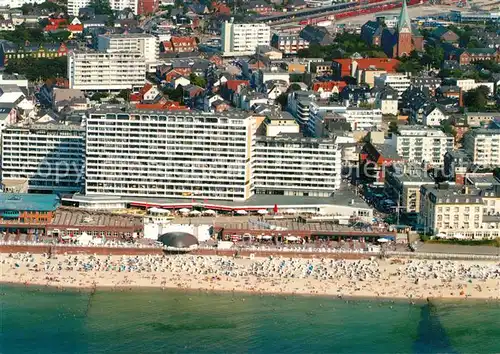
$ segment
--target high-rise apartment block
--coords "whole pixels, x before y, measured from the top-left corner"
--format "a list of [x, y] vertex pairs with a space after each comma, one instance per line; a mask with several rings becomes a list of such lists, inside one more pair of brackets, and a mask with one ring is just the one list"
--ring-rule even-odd
[[140, 53], [144, 58], [148, 72], [155, 72], [159, 57], [159, 42], [156, 36], [148, 34], [107, 34], [107, 35], [98, 35], [97, 47], [100, 52], [115, 53]]
[[48, 124], [32, 124], [27, 126], [21, 125], [7, 127], [2, 133], [2, 183], [6, 183], [22, 180], [27, 180], [29, 192], [77, 192], [81, 190], [84, 182], [85, 138], [85, 128], [80, 125]]
[[[134, 14], [138, 14], [138, 0], [109, 0], [109, 4], [112, 10], [123, 10], [127, 8], [130, 8]], [[80, 9], [86, 7], [90, 4], [91, 0], [68, 0], [67, 6], [68, 8], [68, 14], [74, 16], [78, 16]]]
[[103, 90], [118, 90], [139, 88], [143, 86], [146, 81], [146, 64], [144, 56], [139, 52], [116, 52], [74, 51], [69, 53], [68, 58], [68, 69], [69, 87], [73, 89], [88, 90], [94, 91]]
[[435, 167], [441, 167], [444, 163], [444, 156], [447, 151], [453, 150], [454, 142], [454, 138], [437, 129], [433, 129], [421, 126], [412, 125], [399, 127], [399, 133], [392, 133], [392, 140], [391, 144], [395, 147], [399, 155], [409, 162], [422, 163]]
[[162, 111], [125, 111], [103, 108], [92, 111], [87, 121], [86, 150], [86, 195], [114, 195], [134, 197], [178, 198], [224, 200], [245, 200], [256, 194], [296, 195], [305, 196], [330, 196], [340, 185], [341, 151], [333, 138], [319, 139], [302, 137], [295, 133], [290, 133], [291, 125], [273, 122], [273, 129], [269, 129], [270, 137], [257, 134], [263, 121], [261, 117], [254, 117], [247, 113], [209, 113], [187, 112], [166, 113]]
[[222, 27], [222, 32], [221, 36], [223, 56], [251, 55], [255, 53], [257, 46], [262, 45], [270, 45], [270, 28], [267, 24], [259, 23], [235, 23], [232, 21], [225, 21]]
[[463, 142], [463, 146], [466, 151], [475, 165], [486, 167], [492, 167], [494, 168], [500, 166], [500, 129], [473, 129], [464, 135]]

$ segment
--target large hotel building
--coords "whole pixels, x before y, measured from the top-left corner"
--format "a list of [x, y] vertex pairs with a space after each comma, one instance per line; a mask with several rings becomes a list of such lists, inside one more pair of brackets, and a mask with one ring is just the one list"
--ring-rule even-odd
[[105, 195], [164, 198], [187, 198], [223, 200], [245, 200], [256, 194], [296, 195], [305, 196], [330, 196], [340, 185], [340, 150], [334, 138], [301, 138], [296, 134], [273, 132], [274, 137], [256, 134], [265, 123], [266, 117], [256, 117], [244, 112], [207, 113], [195, 112], [131, 111], [124, 112], [117, 109], [100, 108], [90, 112], [86, 127], [86, 170], [85, 189], [87, 195]]

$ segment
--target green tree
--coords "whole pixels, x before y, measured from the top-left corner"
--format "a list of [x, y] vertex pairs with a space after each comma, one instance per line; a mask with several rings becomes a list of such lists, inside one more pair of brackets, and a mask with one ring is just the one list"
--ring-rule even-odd
[[101, 15], [113, 15], [113, 12], [110, 5], [109, 0], [91, 0], [88, 6], [88, 7], [93, 8], [96, 14]]
[[128, 102], [130, 100], [130, 96], [131, 92], [129, 89], [124, 89], [119, 92], [117, 96], [119, 98], [121, 98]]
[[207, 82], [205, 78], [200, 77], [197, 75], [193, 73], [191, 73], [189, 77], [191, 84], [204, 88], [206, 88]]
[[474, 110], [482, 110], [486, 108], [488, 102], [488, 98], [489, 90], [486, 86], [481, 86], [465, 93], [464, 98], [464, 103], [467, 108]]
[[51, 59], [49, 58], [35, 58], [27, 57], [29, 58], [15, 59], [10, 59], [5, 70], [6, 73], [22, 73], [27, 77], [29, 81], [35, 82], [46, 81], [47, 79], [56, 78], [67, 77], [67, 57], [60, 57]]
[[389, 124], [389, 132], [394, 133], [400, 132], [399, 131], [398, 123], [395, 121], [391, 121]]
[[106, 93], [97, 92], [92, 95], [91, 100], [94, 101], [101, 102], [102, 99], [107, 97], [109, 95]]

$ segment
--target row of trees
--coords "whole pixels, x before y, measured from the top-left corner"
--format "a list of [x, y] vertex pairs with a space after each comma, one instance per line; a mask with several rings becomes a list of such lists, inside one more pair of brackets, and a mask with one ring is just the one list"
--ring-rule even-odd
[[47, 58], [29, 58], [17, 59], [10, 59], [5, 69], [5, 73], [19, 73], [25, 75], [27, 79], [34, 82], [38, 82], [53, 78], [63, 77], [67, 77], [67, 57], [60, 57], [51, 59]]
[[356, 53], [362, 54], [371, 57], [378, 57], [383, 58], [387, 57], [385, 53], [378, 48], [368, 45], [357, 35], [345, 32], [336, 36], [335, 43], [326, 46], [322, 46], [318, 44], [312, 44], [307, 48], [298, 51], [298, 57], [308, 57], [323, 58], [326, 60], [338, 59], [351, 56]]

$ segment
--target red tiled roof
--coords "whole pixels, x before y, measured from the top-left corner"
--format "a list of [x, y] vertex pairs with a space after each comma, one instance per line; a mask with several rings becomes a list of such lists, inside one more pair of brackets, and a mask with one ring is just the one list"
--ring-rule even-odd
[[163, 44], [164, 48], [173, 48], [173, 46], [171, 42], [169, 41], [163, 41]]
[[83, 25], [81, 24], [77, 24], [73, 25], [68, 25], [67, 30], [71, 32], [82, 32], [83, 30]]
[[229, 90], [236, 91], [240, 85], [250, 86], [248, 85], [250, 84], [248, 80], [228, 80], [225, 84], [225, 85]]
[[146, 83], [139, 91], [138, 93], [134, 93], [130, 95], [130, 101], [134, 102], [143, 100], [144, 96], [153, 86], [152, 84], [148, 83]]
[[329, 81], [325, 82], [314, 82], [312, 86], [312, 90], [316, 92], [320, 90], [321, 89], [328, 92], [333, 91], [333, 87], [338, 87], [339, 92], [343, 90], [347, 85], [347, 83], [343, 81]]
[[195, 46], [197, 45], [194, 37], [176, 37], [172, 36], [171, 39], [172, 44], [174, 47], [177, 46], [181, 45], [190, 46]]
[[358, 69], [363, 70], [369, 69], [371, 67], [378, 69], [384, 70], [388, 72], [395, 72], [397, 67], [400, 63], [400, 61], [396, 59], [380, 58], [363, 58], [361, 59], [336, 59], [332, 61], [341, 65], [342, 69], [342, 76], [350, 75], [351, 71], [352, 64], [354, 61], [358, 63], [357, 64]]
[[44, 29], [45, 32], [53, 31], [57, 31], [55, 30], [59, 29], [59, 25], [57, 24], [49, 24], [45, 26]]

